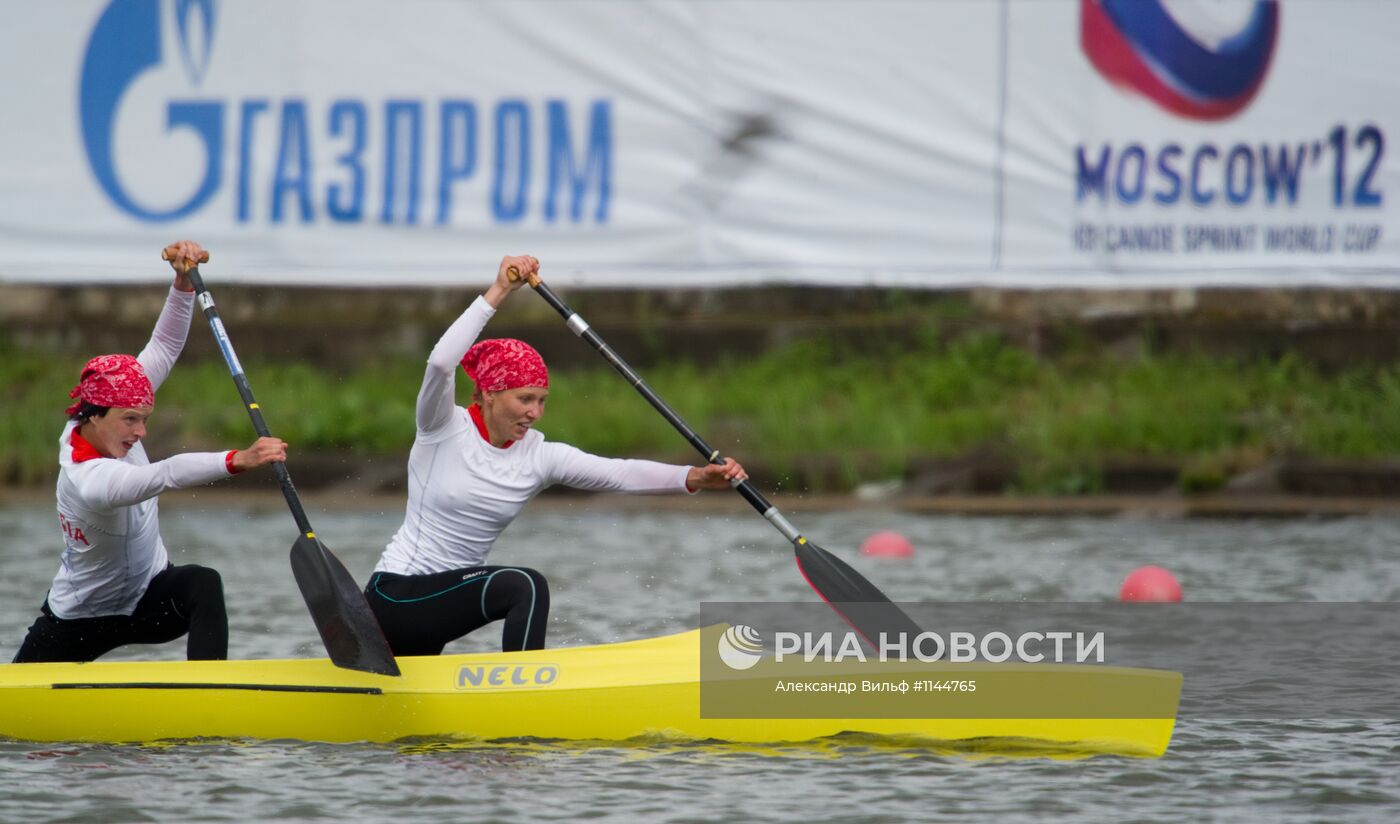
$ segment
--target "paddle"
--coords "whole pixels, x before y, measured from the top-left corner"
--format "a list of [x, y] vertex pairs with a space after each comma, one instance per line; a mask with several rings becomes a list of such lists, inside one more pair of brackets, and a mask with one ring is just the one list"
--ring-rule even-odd
[[[294, 576], [332, 662], [340, 667], [396, 677], [400, 672], [386, 640], [362, 592], [346, 568], [315, 535], [284, 463], [275, 461], [271, 466], [301, 534], [291, 548], [290, 558]], [[209, 323], [231, 375], [259, 436], [271, 436], [217, 311], [213, 297], [206, 288], [196, 265], [186, 272], [198, 294], [198, 302]], [[199, 262], [208, 262], [209, 256], [205, 253]]]
[[[826, 550], [806, 539], [747, 479], [732, 486], [793, 544], [799, 571], [818, 595], [874, 647], [881, 633], [894, 642], [903, 631], [910, 642], [922, 630], [882, 592], [853, 568]], [[531, 275], [527, 281], [566, 321], [568, 328], [591, 345], [710, 463], [723, 464], [725, 460], [652, 390], [639, 375], [537, 276]], [[507, 272], [512, 281], [520, 280], [519, 270], [512, 266]]]

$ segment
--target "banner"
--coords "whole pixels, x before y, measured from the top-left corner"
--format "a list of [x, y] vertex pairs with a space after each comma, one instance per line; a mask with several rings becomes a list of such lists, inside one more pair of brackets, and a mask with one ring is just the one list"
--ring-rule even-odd
[[1392, 207], [1397, 171], [1384, 150], [1400, 116], [1394, 92], [1400, 57], [1386, 39], [1400, 22], [1400, 8], [1383, 0], [1007, 0], [812, 0], [533, 0], [303, 0], [79, 0], [6, 4], [0, 11], [0, 152], [0, 283], [151, 282], [165, 278], [156, 253], [174, 238], [194, 238], [211, 250], [221, 282], [371, 286], [480, 284], [504, 253], [534, 253], [555, 285], [658, 288], [794, 284], [931, 288], [978, 286], [1400, 285], [1400, 229]]
[[1063, 3], [1018, 3], [1008, 33], [1003, 268], [1040, 273], [1051, 282], [1057, 269], [1077, 283], [1289, 286], [1311, 284], [1396, 287], [1400, 245], [1394, 205], [1398, 169], [1386, 155], [1386, 137], [1400, 127], [1400, 108], [1390, 87], [1398, 75], [1389, 35], [1400, 20], [1400, 7], [1384, 2], [1297, 0], [1228, 3], [1083, 0], [1070, 15]]

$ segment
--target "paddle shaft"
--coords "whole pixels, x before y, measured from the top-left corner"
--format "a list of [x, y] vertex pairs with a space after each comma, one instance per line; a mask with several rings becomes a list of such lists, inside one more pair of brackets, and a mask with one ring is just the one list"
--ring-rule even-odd
[[[575, 312], [546, 284], [536, 277], [531, 277], [530, 284], [565, 320], [569, 329], [596, 349], [613, 368], [620, 374], [711, 464], [724, 464], [720, 452], [712, 447], [652, 390], [642, 378]], [[733, 485], [736, 491], [789, 540], [796, 544], [806, 543], [805, 539], [750, 481], [745, 480]]]
[[[290, 560], [294, 577], [333, 664], [340, 667], [390, 676], [401, 675], [393, 653], [363, 593], [346, 568], [315, 535], [284, 462], [273, 462], [272, 467], [301, 535], [291, 547]], [[186, 273], [196, 290], [199, 303], [208, 321], [240, 396], [259, 436], [270, 437], [270, 433], [218, 313], [212, 295], [208, 292], [196, 267], [192, 266]], [[200, 262], [209, 260], [206, 252]]]
[[[218, 313], [213, 297], [206, 288], [196, 265], [186, 272], [197, 292], [197, 300], [212, 330], [225, 361], [257, 434], [263, 437], [270, 437], [271, 433], [264, 419]], [[272, 462], [272, 468], [298, 528], [306, 536], [314, 538], [314, 532], [294, 486], [285, 462]]]
[[[792, 543], [798, 568], [811, 587], [874, 649], [882, 649], [883, 638], [916, 636], [923, 630], [878, 588], [848, 564], [802, 536], [770, 502], [748, 481], [730, 483], [755, 509]], [[535, 275], [527, 277], [530, 284], [565, 320], [568, 327], [592, 346], [681, 434], [712, 464], [723, 464], [721, 456], [663, 401], [620, 356], [615, 353], [587, 323]], [[512, 282], [521, 278], [519, 271], [512, 266], [506, 271]]]

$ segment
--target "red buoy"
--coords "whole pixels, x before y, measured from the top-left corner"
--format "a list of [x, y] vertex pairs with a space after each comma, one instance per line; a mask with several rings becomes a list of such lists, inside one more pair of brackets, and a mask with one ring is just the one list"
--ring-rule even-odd
[[1120, 602], [1181, 602], [1182, 592], [1179, 582], [1171, 572], [1159, 566], [1149, 565], [1134, 570], [1124, 580], [1119, 593]]
[[860, 554], [873, 557], [912, 557], [914, 550], [912, 544], [903, 536], [896, 532], [890, 531], [881, 531], [873, 534], [864, 541], [860, 548]]

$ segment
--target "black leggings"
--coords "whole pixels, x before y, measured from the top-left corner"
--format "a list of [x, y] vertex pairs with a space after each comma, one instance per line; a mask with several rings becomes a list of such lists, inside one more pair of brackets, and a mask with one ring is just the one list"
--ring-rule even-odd
[[364, 592], [395, 656], [440, 655], [447, 644], [495, 620], [504, 619], [502, 651], [543, 649], [549, 610], [549, 593], [546, 578], [533, 569], [519, 567], [483, 566], [432, 574], [409, 575], [375, 572]]
[[171, 566], [154, 576], [131, 616], [116, 615], [87, 618], [63, 619], [54, 616], [46, 601], [14, 659], [14, 663], [39, 662], [89, 662], [123, 645], [167, 643], [188, 633], [187, 656], [189, 660], [222, 660], [227, 658], [228, 626], [221, 577], [216, 570], [196, 565]]

